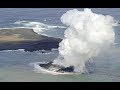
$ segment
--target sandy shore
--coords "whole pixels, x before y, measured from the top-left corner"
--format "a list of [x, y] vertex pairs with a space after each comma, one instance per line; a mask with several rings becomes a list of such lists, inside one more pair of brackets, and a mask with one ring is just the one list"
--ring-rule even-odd
[[0, 41], [24, 41], [26, 39], [18, 37], [21, 36], [19, 34], [15, 34], [13, 35], [5, 36], [7, 35], [0, 36]]
[[29, 41], [27, 40], [35, 41], [40, 40], [45, 38], [49, 38], [48, 37], [41, 35], [39, 35], [32, 30], [33, 29], [21, 28], [17, 28], [15, 29], [1, 29], [0, 32], [0, 41], [5, 41], [3, 42], [8, 41]]

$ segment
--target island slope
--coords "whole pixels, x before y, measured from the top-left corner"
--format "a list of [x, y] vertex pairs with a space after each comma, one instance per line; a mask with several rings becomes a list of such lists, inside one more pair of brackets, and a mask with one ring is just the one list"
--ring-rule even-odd
[[57, 48], [59, 47], [59, 43], [60, 43], [62, 39], [58, 38], [50, 37], [42, 35], [40, 35], [34, 32], [33, 29], [25, 28], [14, 28], [12, 29], [1, 29], [0, 32], [0, 51], [3, 50], [11, 50], [24, 49], [26, 51], [30, 51], [30, 52], [38, 50], [51, 50], [53, 48]]

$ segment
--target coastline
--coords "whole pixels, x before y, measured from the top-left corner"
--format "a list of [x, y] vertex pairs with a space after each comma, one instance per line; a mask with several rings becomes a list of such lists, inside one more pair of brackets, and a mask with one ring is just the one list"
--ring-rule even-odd
[[14, 29], [1, 29], [0, 32], [0, 51], [3, 50], [11, 50], [24, 49], [26, 51], [31, 51], [29, 52], [40, 50], [51, 50], [53, 48], [57, 48], [59, 47], [59, 43], [60, 43], [62, 39], [58, 38], [43, 36], [45, 35], [40, 35], [34, 32], [33, 29], [21, 28], [16, 28]]

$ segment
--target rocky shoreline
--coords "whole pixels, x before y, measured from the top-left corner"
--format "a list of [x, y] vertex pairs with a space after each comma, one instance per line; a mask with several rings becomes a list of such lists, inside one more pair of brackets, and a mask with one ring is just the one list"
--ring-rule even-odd
[[62, 39], [58, 38], [49, 37], [41, 35], [39, 35], [36, 33], [31, 29], [21, 28], [17, 28], [19, 29], [4, 29], [0, 30], [0, 51], [5, 50], [11, 50], [24, 49], [26, 51], [31, 51], [29, 52], [40, 50], [51, 50], [53, 48], [57, 48], [59, 47], [59, 43], [60, 43]]

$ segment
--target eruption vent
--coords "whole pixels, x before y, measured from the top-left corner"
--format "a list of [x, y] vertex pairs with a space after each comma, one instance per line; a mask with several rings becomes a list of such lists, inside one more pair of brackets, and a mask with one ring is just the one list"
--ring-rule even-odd
[[61, 22], [67, 26], [68, 27], [65, 32], [64, 34], [64, 38], [60, 44], [59, 45], [59, 54], [58, 58], [55, 59], [54, 62], [56, 64], [64, 65], [66, 67], [71, 65], [75, 67], [75, 72], [78, 72], [83, 73], [86, 71], [85, 64], [88, 61], [92, 58], [95, 57], [97, 57], [99, 53], [104, 52], [104, 50], [106, 50], [110, 48], [112, 44], [114, 44], [115, 35], [113, 27], [115, 22], [114, 18], [111, 16], [107, 15], [97, 14], [92, 12], [91, 9], [84, 9], [84, 11], [79, 11], [76, 9], [75, 9], [67, 11], [65, 14], [63, 14], [61, 18]]

